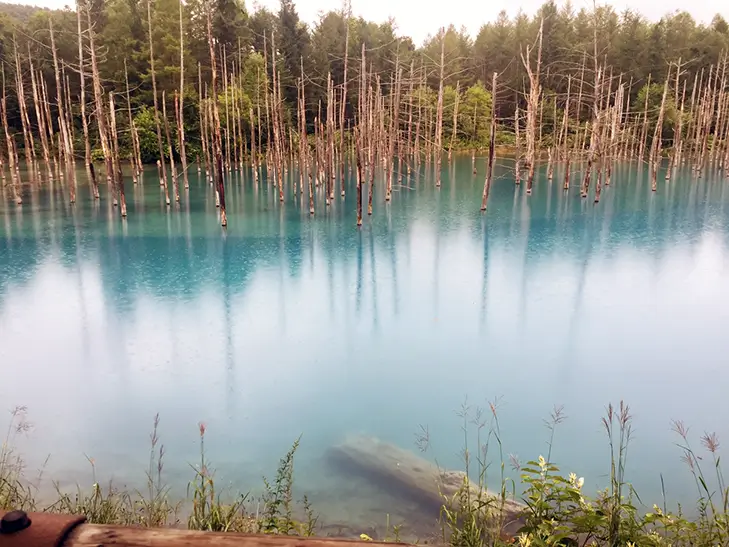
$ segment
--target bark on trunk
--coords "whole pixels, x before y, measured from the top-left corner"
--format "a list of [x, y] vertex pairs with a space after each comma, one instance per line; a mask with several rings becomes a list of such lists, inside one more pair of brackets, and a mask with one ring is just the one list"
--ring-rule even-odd
[[490, 188], [492, 182], [495, 151], [496, 116], [496, 103], [495, 105], [497, 78], [498, 75], [495, 71], [492, 78], [492, 106], [490, 131], [489, 150], [487, 170], [482, 198], [481, 210], [484, 211], [487, 209], [487, 204], [489, 196]]

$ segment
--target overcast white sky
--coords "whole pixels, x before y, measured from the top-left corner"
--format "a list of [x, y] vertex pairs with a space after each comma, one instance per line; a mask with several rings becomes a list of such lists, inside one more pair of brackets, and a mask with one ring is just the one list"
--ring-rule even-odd
[[[434, 0], [351, 0], [354, 14], [376, 22], [383, 22], [393, 16], [401, 34], [411, 36], [418, 46], [429, 34], [437, 32], [438, 28], [452, 23], [458, 28], [465, 26], [474, 38], [483, 23], [493, 20], [503, 8], [512, 16], [521, 8], [528, 14], [533, 14], [541, 4], [543, 0], [442, 0], [438, 2]], [[680, 9], [689, 11], [697, 20], [708, 23], [717, 12], [729, 20], [729, 2], [725, 0], [642, 0], [631, 2], [627, 0], [614, 0], [610, 2], [619, 13], [627, 7], [633, 7], [651, 20], [656, 20], [665, 14]], [[310, 25], [318, 20], [318, 13], [341, 8], [341, 0], [295, 0], [301, 18]], [[69, 3], [68, 0], [13, 0], [20, 3], [26, 2], [47, 7], [59, 8]], [[245, 0], [248, 10], [252, 11], [256, 3], [275, 10], [279, 7], [279, 0]], [[592, 0], [572, 0], [575, 11], [583, 7], [592, 8]], [[565, 0], [557, 0], [560, 6]]]

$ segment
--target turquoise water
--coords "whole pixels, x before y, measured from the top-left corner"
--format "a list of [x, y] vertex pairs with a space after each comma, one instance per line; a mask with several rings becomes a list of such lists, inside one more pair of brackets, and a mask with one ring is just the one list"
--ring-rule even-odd
[[234, 488], [257, 490], [295, 439], [302, 435], [296, 470], [298, 494], [309, 493], [326, 524], [384, 527], [386, 513], [398, 514], [397, 503], [363, 481], [335, 475], [324, 456], [328, 448], [352, 434], [371, 435], [417, 452], [414, 441], [421, 425], [430, 431], [429, 459], [459, 469], [463, 437], [458, 410], [466, 399], [474, 409], [498, 398], [504, 451], [526, 461], [546, 453], [548, 433], [542, 421], [559, 404], [569, 418], [557, 429], [552, 460], [584, 477], [588, 492], [607, 485], [609, 447], [600, 419], [608, 402], [628, 401], [636, 421], [627, 472], [645, 502], [660, 501], [661, 473], [670, 499], [691, 502], [696, 492], [671, 429], [672, 418], [686, 421], [696, 442], [705, 430], [729, 439], [729, 340], [729, 188], [715, 169], [697, 181], [686, 169], [651, 193], [648, 172], [628, 163], [617, 168], [599, 204], [580, 199], [576, 180], [568, 194], [563, 193], [559, 168], [552, 183], [540, 178], [531, 197], [514, 185], [507, 164], [498, 169], [486, 215], [480, 212], [484, 165], [474, 177], [467, 157], [446, 168], [441, 189], [424, 173], [397, 187], [388, 206], [378, 185], [373, 216], [356, 229], [354, 187], [327, 211], [320, 190], [313, 219], [305, 197], [278, 202], [277, 190], [234, 173], [226, 186], [229, 228], [220, 229], [212, 188], [194, 174], [180, 205], [167, 210], [153, 170], [139, 186], [127, 185], [129, 219], [122, 221], [102, 190], [102, 201], [95, 204], [85, 183], [73, 208], [61, 186], [24, 189], [24, 206], [16, 207], [7, 188], [0, 203], [0, 407], [26, 406], [34, 429], [17, 440], [31, 470], [44, 468], [44, 484], [88, 482], [91, 474], [85, 455], [94, 459], [97, 477], [134, 487], [144, 485], [153, 416], [159, 412], [166, 453], [165, 473], [175, 492], [183, 496], [198, 449], [198, 421], [207, 425], [206, 445], [219, 479]]

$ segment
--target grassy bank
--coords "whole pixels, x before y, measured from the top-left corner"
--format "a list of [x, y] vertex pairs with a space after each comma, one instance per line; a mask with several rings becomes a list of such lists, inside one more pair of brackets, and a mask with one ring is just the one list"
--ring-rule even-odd
[[[439, 536], [419, 539], [463, 547], [518, 545], [524, 546], [708, 546], [729, 545], [729, 493], [722, 474], [718, 438], [709, 432], [700, 438], [701, 453], [694, 451], [686, 425], [676, 421], [673, 426], [687, 471], [694, 477], [698, 499], [692, 507], [671, 512], [666, 497], [650, 505], [632, 487], [625, 473], [633, 423], [628, 406], [622, 403], [616, 408], [609, 405], [602, 420], [610, 456], [609, 485], [591, 496], [583, 490], [583, 480], [573, 473], [564, 473], [550, 460], [555, 432], [565, 418], [561, 410], [556, 408], [547, 423], [549, 440], [547, 453], [523, 464], [505, 456], [496, 406], [491, 404], [487, 410], [462, 408], [464, 480], [454, 495], [444, 497], [439, 519]], [[318, 534], [318, 517], [306, 497], [294, 498], [294, 460], [299, 443], [298, 439], [281, 459], [274, 477], [263, 480], [263, 494], [255, 498], [243, 493], [220, 492], [205, 454], [205, 424], [199, 424], [200, 459], [192, 465], [186, 500], [172, 500], [164, 476], [165, 451], [157, 433], [159, 418], [154, 418], [145, 490], [119, 490], [111, 484], [102, 487], [94, 473], [91, 487], [68, 492], [57, 487], [55, 499], [42, 506], [37, 500], [37, 486], [25, 476], [22, 458], [14, 448], [15, 437], [28, 429], [23, 408], [15, 409], [0, 452], [0, 509], [21, 508], [26, 510], [84, 514], [91, 523], [152, 527], [176, 526], [197, 530], [310, 536]], [[417, 447], [427, 453], [430, 441], [425, 427], [418, 438]], [[389, 519], [385, 536], [373, 539], [401, 539], [399, 527], [390, 528]], [[498, 491], [487, 489], [487, 484], [500, 484]], [[362, 541], [372, 539], [363, 533]], [[94, 461], [88, 462], [94, 472]]]

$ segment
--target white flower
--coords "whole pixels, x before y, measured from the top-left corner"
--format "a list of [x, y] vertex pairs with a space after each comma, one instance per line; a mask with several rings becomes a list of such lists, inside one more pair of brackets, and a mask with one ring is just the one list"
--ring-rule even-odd
[[575, 485], [577, 480], [577, 477], [575, 473], [570, 473], [569, 476], [569, 480], [570, 484]]
[[540, 455], [538, 459], [539, 466], [542, 468], [545, 468], [546, 466], [546, 461], [542, 455]]
[[577, 488], [580, 489], [583, 487], [584, 483], [584, 477], [580, 477], [577, 481]]

